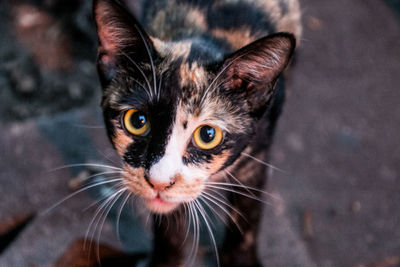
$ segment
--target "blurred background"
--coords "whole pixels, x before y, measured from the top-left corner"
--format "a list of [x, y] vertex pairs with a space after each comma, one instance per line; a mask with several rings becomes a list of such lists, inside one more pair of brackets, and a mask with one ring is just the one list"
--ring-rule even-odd
[[[274, 171], [270, 177], [268, 190], [281, 199], [264, 208], [262, 228], [259, 238], [261, 260], [267, 266], [358, 266], [400, 267], [400, 2], [396, 0], [381, 1], [347, 0], [326, 1], [316, 0], [300, 0], [303, 12], [303, 39], [287, 79], [287, 101], [280, 121], [272, 151], [272, 163], [284, 172]], [[80, 239], [84, 237], [94, 213], [94, 209], [84, 210], [94, 201], [89, 193], [78, 194], [50, 212], [43, 215], [44, 211], [74, 190], [86, 167], [53, 170], [58, 167], [70, 164], [97, 162], [114, 165], [114, 153], [105, 135], [99, 106], [101, 93], [94, 65], [96, 54], [96, 35], [91, 15], [91, 1], [79, 0], [1, 0], [0, 5], [0, 266], [69, 266], [59, 258]], [[99, 241], [119, 251], [130, 248], [130, 238], [122, 235], [119, 242], [111, 219], [105, 222]], [[140, 12], [140, 1], [129, 1], [132, 12]], [[130, 218], [122, 218], [121, 228], [132, 228]], [[148, 238], [139, 233], [133, 233], [136, 241]]]

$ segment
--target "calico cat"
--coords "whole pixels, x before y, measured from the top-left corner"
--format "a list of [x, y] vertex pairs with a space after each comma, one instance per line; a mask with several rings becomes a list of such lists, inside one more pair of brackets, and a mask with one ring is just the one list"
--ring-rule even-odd
[[[301, 32], [299, 3], [295, 0], [150, 0], [143, 3], [140, 23], [118, 0], [94, 0], [94, 17], [97, 25], [99, 44], [97, 65], [103, 92], [102, 105], [105, 123], [110, 140], [123, 161], [123, 175], [125, 186], [143, 201], [144, 205], [155, 215], [162, 214], [160, 221], [154, 224], [154, 249], [151, 266], [182, 266], [186, 264], [184, 247], [185, 231], [189, 224], [182, 210], [189, 209], [189, 213], [204, 216], [205, 211], [199, 200], [224, 205], [220, 192], [227, 191], [231, 208], [225, 241], [219, 253], [221, 266], [259, 266], [256, 250], [257, 231], [260, 217], [261, 204], [257, 199], [266, 182], [266, 165], [255, 160], [267, 161], [274, 130], [284, 99], [284, 90], [282, 81], [278, 79], [290, 60], [295, 48], [295, 37], [299, 40]], [[250, 193], [234, 193], [245, 186], [255, 189]], [[170, 216], [178, 217], [175, 221], [167, 226], [167, 221]], [[228, 187], [229, 183], [240, 187]]]

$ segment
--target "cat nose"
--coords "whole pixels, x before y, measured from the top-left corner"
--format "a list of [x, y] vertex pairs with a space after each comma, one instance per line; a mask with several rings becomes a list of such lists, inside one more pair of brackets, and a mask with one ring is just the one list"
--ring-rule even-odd
[[169, 188], [175, 184], [175, 179], [167, 181], [158, 181], [147, 176], [147, 175], [145, 176], [147, 183], [148, 181], [149, 185], [157, 191], [161, 192], [162, 191]]
[[158, 182], [150, 179], [149, 184], [150, 182], [150, 184], [155, 190], [160, 192], [165, 190], [166, 189], [167, 189], [174, 185], [175, 182], [171, 181], [172, 182]]

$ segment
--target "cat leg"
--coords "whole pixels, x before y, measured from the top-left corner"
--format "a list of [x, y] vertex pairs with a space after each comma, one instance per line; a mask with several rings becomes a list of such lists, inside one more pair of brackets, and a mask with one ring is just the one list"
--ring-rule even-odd
[[[232, 210], [232, 217], [236, 219], [236, 224], [241, 228], [241, 232], [233, 221], [229, 221], [226, 231], [226, 235], [221, 253], [221, 260], [222, 266], [228, 266], [233, 267], [237, 266], [248, 267], [253, 266], [251, 267], [261, 266], [257, 256], [257, 240], [262, 209], [263, 205], [260, 201], [244, 196], [238, 194], [230, 193], [229, 198], [231, 206], [242, 214], [240, 216], [237, 211]], [[248, 177], [246, 181], [241, 180], [244, 185], [262, 190], [267, 179], [266, 170], [265, 166], [251, 166], [250, 170], [252, 173], [250, 177], [248, 171], [246, 175]], [[242, 190], [244, 193], [256, 198], [263, 199], [262, 193], [255, 191], [247, 192], [246, 190]], [[239, 178], [239, 175], [233, 174], [238, 178]]]
[[174, 214], [170, 214], [159, 216], [154, 216], [153, 225], [154, 232], [153, 249], [150, 266], [159, 267], [177, 267], [184, 266], [184, 252], [185, 252], [183, 244], [185, 237], [185, 233], [186, 226], [184, 212], [175, 211]]

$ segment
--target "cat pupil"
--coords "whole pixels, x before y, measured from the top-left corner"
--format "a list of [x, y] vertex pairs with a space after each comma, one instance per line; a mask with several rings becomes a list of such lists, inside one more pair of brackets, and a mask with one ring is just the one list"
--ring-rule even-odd
[[214, 139], [215, 135], [215, 129], [209, 126], [204, 126], [200, 131], [200, 136], [202, 140], [206, 143], [208, 143], [212, 141]]
[[134, 113], [131, 119], [131, 122], [134, 128], [139, 129], [140, 129], [145, 125], [147, 120], [145, 115], [139, 112]]

